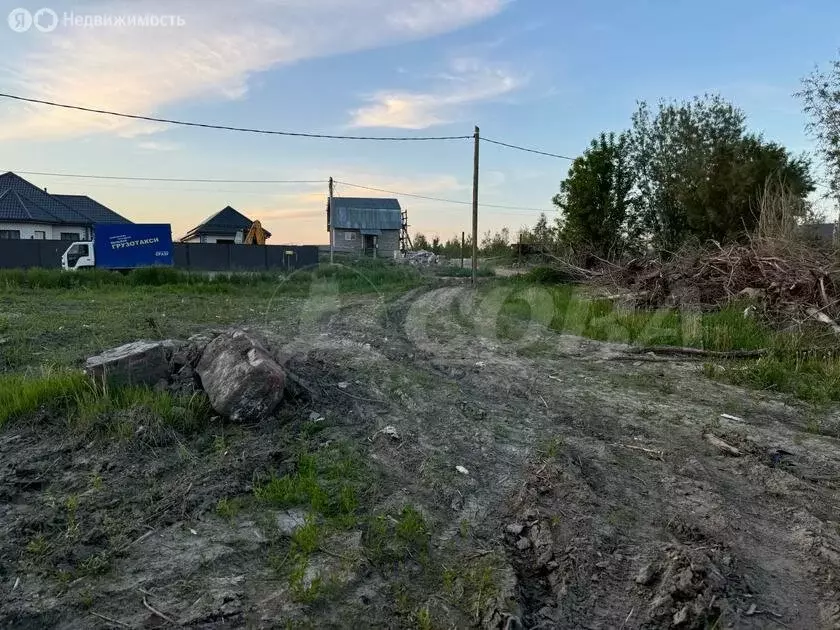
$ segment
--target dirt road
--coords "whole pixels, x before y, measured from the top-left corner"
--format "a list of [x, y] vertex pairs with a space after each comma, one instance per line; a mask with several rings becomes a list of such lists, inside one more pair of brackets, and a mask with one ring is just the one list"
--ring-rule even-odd
[[[206, 433], [161, 443], [98, 441], [62, 433], [60, 418], [5, 428], [0, 438], [0, 627], [145, 627], [170, 623], [203, 628], [267, 627], [718, 628], [840, 628], [840, 441], [822, 434], [837, 418], [772, 396], [706, 381], [698, 363], [628, 359], [621, 347], [554, 334], [535, 323], [514, 340], [498, 335], [493, 297], [453, 286], [411, 293], [389, 303], [364, 298], [325, 312], [298, 328], [269, 319], [259, 324], [289, 358], [292, 370], [317, 389], [313, 400], [290, 402], [275, 424], [261, 427], [210, 427]], [[294, 436], [307, 429], [313, 411], [325, 418], [321, 444], [351, 440], [369, 462], [376, 483], [362, 509], [372, 514], [392, 514], [408, 504], [424, 516], [431, 542], [429, 555], [410, 554], [398, 562], [376, 562], [369, 524], [326, 533], [305, 567], [306, 584], [322, 579], [331, 586], [311, 598], [297, 597], [281, 563], [268, 561], [305, 514], [252, 504], [227, 519], [216, 508], [223, 497], [250, 496], [255, 480], [265, 470], [288, 470]], [[724, 453], [708, 436], [727, 442], [738, 454]], [[265, 519], [282, 532], [276, 540], [266, 530]], [[89, 558], [108, 558], [99, 571]], [[393, 426], [400, 438], [380, 432]]]

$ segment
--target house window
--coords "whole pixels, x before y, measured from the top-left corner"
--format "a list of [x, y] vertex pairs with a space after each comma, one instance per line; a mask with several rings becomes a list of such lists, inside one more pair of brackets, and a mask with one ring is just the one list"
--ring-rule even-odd
[[37, 240], [45, 240], [46, 238], [46, 233], [45, 231], [35, 230], [34, 233], [34, 239]]
[[0, 230], [0, 239], [5, 239], [9, 240], [14, 239], [20, 239], [21, 234], [20, 230]]
[[79, 241], [80, 237], [79, 233], [61, 232], [60, 235], [60, 240], [65, 241]]
[[356, 239], [356, 234], [353, 232], [345, 232], [344, 234], [346, 242], [347, 241], [352, 241]]

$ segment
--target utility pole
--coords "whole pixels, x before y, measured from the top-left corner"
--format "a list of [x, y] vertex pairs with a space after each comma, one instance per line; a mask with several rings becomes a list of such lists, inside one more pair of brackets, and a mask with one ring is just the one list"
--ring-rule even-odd
[[480, 131], [478, 126], [475, 126], [474, 137], [474, 162], [473, 185], [472, 214], [472, 286], [476, 284], [477, 271], [478, 241], [478, 202], [479, 170], [479, 157]]
[[464, 268], [465, 254], [465, 233], [466, 232], [462, 231], [461, 248], [461, 266], [462, 270]]
[[330, 232], [330, 263], [333, 264], [334, 262], [335, 234], [333, 210], [334, 179], [330, 176], [329, 181], [329, 190], [328, 213]]

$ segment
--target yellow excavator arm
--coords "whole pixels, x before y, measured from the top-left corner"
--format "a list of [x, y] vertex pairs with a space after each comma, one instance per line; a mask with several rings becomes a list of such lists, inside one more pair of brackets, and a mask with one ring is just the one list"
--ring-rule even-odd
[[256, 220], [252, 224], [243, 242], [247, 245], [255, 244], [258, 245], [265, 245], [266, 241], [266, 232], [262, 227], [260, 221]]

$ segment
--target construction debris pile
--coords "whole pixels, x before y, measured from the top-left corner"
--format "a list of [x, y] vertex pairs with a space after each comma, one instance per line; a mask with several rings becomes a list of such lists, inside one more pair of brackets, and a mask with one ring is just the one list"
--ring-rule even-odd
[[417, 251], [410, 251], [406, 253], [402, 261], [413, 266], [430, 266], [439, 264], [440, 258], [432, 252], [424, 250]]
[[765, 240], [757, 240], [745, 245], [713, 246], [708, 248], [679, 252], [668, 260], [657, 258], [640, 258], [608, 271], [604, 276], [620, 287], [631, 289], [634, 302], [648, 306], [689, 306], [710, 307], [741, 299], [757, 301], [772, 314], [818, 314], [835, 320], [840, 313], [840, 267], [831, 255], [803, 244]]

